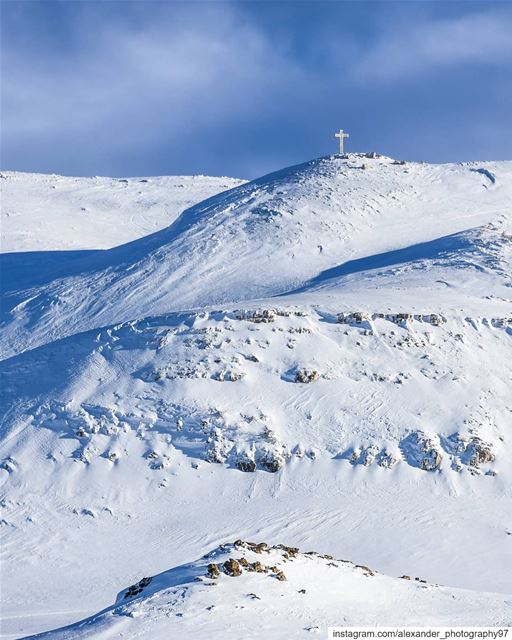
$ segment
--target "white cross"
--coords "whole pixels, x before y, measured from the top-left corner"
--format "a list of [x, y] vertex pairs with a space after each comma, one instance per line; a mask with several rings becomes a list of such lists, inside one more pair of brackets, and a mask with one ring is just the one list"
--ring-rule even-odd
[[349, 134], [340, 129], [340, 131], [339, 132], [335, 134], [335, 137], [339, 138], [340, 150], [340, 155], [344, 155], [344, 138], [348, 138]]

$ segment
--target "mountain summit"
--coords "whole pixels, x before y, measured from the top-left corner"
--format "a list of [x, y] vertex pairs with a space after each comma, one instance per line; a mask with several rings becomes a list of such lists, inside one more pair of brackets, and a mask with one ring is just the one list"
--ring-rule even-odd
[[[512, 163], [433, 165], [401, 162], [371, 154], [351, 154], [347, 156], [328, 156], [277, 172], [211, 197], [187, 210], [168, 228], [120, 247], [65, 262], [48, 274], [37, 272], [34, 287], [26, 279], [21, 290], [15, 279], [5, 283], [2, 348], [5, 355], [73, 333], [120, 321], [191, 308], [260, 299], [314, 286], [334, 277], [357, 273], [363, 279], [368, 272], [403, 263], [415, 263], [415, 277], [421, 269], [420, 260], [436, 262], [450, 253], [462, 265], [473, 255], [476, 269], [492, 266], [476, 228], [493, 224], [490, 252], [500, 263], [500, 243], [507, 226], [512, 197], [511, 183]], [[434, 284], [426, 272], [419, 286]]]

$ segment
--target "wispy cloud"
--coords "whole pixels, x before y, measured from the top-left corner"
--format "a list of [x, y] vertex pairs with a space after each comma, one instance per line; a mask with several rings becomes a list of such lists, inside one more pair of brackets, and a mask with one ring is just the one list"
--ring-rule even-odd
[[479, 63], [494, 65], [510, 65], [512, 61], [512, 10], [490, 10], [448, 19], [430, 19], [422, 20], [417, 24], [398, 21], [396, 25], [391, 21], [377, 38], [376, 43], [362, 51], [359, 60], [353, 67], [353, 74], [359, 81], [395, 81], [404, 80], [413, 76], [457, 66]]
[[130, 24], [92, 26], [90, 14], [82, 22], [83, 31], [95, 35], [77, 39], [74, 53], [68, 58], [57, 49], [41, 60], [32, 52], [17, 48], [4, 51], [5, 80], [4, 85], [4, 128], [9, 139], [24, 135], [59, 136], [63, 131], [84, 133], [108, 126], [113, 131], [129, 126], [129, 135], [122, 136], [132, 144], [137, 138], [159, 137], [164, 131], [167, 138], [183, 137], [189, 129], [202, 129], [214, 125], [220, 127], [234, 120], [249, 120], [256, 112], [262, 116], [275, 110], [276, 100], [285, 99], [290, 85], [299, 85], [305, 78], [299, 66], [257, 28], [243, 20], [243, 16], [231, 6], [224, 6], [221, 11], [209, 7], [204, 11], [167, 16], [161, 23], [157, 19], [140, 29]]

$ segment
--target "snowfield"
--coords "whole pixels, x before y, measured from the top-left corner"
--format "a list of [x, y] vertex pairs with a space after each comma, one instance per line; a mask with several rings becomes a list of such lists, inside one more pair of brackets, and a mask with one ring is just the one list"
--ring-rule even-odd
[[[110, 249], [73, 252], [40, 251], [37, 262], [23, 261], [23, 246], [3, 255], [1, 434], [3, 638], [48, 631], [48, 638], [277, 638], [325, 635], [328, 625], [512, 625], [512, 457], [510, 449], [512, 354], [512, 162], [441, 165], [405, 163], [372, 154], [324, 157], [232, 188], [186, 209], [169, 227]], [[14, 188], [10, 197], [29, 213], [41, 190], [41, 176], [23, 176], [29, 196]], [[77, 181], [77, 195], [69, 183], [60, 203], [90, 198], [83, 181]], [[156, 196], [173, 199], [166, 186], [185, 179], [159, 179]], [[105, 203], [115, 196], [118, 184], [101, 185]]]
[[1, 172], [0, 183], [2, 194], [2, 226], [0, 238], [2, 252], [71, 251], [111, 248], [157, 231], [169, 225], [187, 208], [213, 195], [239, 185], [245, 181], [226, 177], [192, 176], [181, 176], [138, 178], [113, 178], [101, 177], [79, 178], [42, 174], [29, 174], [17, 172]]

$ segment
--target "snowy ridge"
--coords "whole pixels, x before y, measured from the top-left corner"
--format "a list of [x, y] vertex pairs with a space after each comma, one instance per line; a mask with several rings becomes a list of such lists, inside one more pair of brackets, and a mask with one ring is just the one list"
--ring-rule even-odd
[[2, 347], [5, 355], [54, 339], [99, 326], [172, 311], [278, 295], [299, 288], [326, 271], [355, 259], [364, 258], [437, 239], [491, 222], [505, 232], [512, 199], [510, 188], [511, 163], [487, 163], [497, 179], [490, 190], [487, 178], [467, 165], [447, 165], [399, 164], [387, 158], [366, 158], [351, 154], [346, 160], [334, 155], [278, 172], [215, 196], [185, 212], [171, 227], [146, 238], [63, 267], [59, 278], [31, 287], [24, 281], [21, 292], [15, 281], [8, 284], [4, 305]]
[[[120, 593], [116, 603], [93, 617], [60, 630], [36, 636], [56, 640], [85, 638], [136, 637], [140, 634], [157, 640], [176, 635], [181, 638], [206, 637], [220, 638], [227, 621], [240, 638], [307, 638], [320, 633], [329, 626], [387, 625], [425, 625], [454, 626], [461, 624], [505, 626], [512, 617], [512, 605], [505, 596], [497, 594], [478, 594], [468, 591], [447, 588], [405, 575], [400, 578], [393, 578], [378, 574], [368, 567], [314, 552], [301, 553], [296, 547], [239, 541], [232, 544], [224, 544], [197, 561], [180, 566], [154, 577], [146, 577]], [[401, 603], [399, 613], [394, 609], [397, 602]]]
[[301, 293], [321, 290], [326, 291], [343, 288], [344, 292], [357, 288], [359, 292], [368, 288], [377, 289], [387, 288], [395, 291], [399, 288], [411, 290], [428, 285], [431, 292], [448, 289], [461, 289], [466, 297], [475, 296], [483, 298], [507, 296], [507, 290], [512, 284], [512, 243], [510, 234], [506, 230], [510, 225], [489, 223], [485, 225], [394, 251], [346, 262], [323, 272], [293, 293]]

